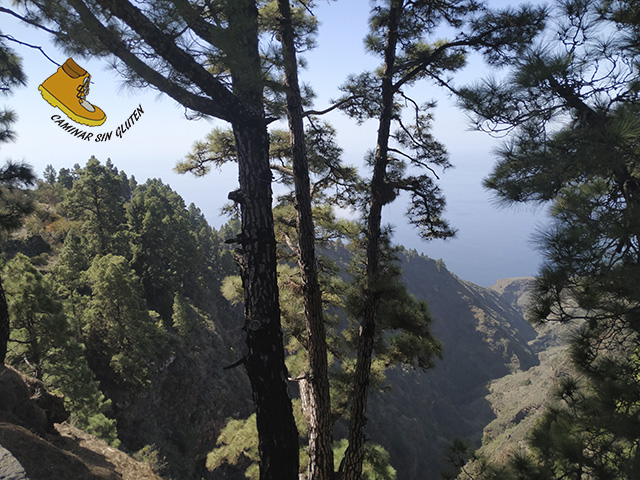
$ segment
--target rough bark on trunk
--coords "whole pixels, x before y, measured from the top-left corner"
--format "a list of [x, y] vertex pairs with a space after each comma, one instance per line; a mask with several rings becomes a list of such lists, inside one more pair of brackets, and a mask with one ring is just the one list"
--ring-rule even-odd
[[381, 229], [381, 212], [385, 202], [384, 194], [388, 189], [386, 177], [386, 170], [388, 162], [388, 146], [393, 110], [394, 87], [393, 82], [398, 23], [402, 7], [402, 0], [391, 0], [385, 45], [384, 68], [382, 79], [382, 107], [380, 115], [375, 159], [370, 190], [370, 201], [367, 228], [366, 272], [367, 280], [363, 316], [360, 326], [355, 374], [350, 415], [349, 442], [341, 468], [343, 480], [361, 480], [364, 456], [367, 398], [375, 334], [375, 323], [379, 300], [378, 288], [379, 282], [379, 260]]
[[287, 390], [287, 372], [284, 361], [284, 353], [279, 310], [276, 270], [276, 253], [271, 204], [271, 174], [268, 163], [268, 140], [265, 123], [233, 125], [238, 157], [242, 220], [242, 230], [238, 240], [241, 246], [237, 251], [244, 292], [246, 342], [248, 347], [248, 354], [244, 362], [251, 383], [254, 403], [256, 408], [260, 458], [260, 480], [292, 480], [298, 478], [298, 433], [294, 422], [291, 402]]
[[244, 291], [245, 325], [248, 353], [244, 363], [250, 380], [257, 418], [261, 480], [297, 480], [299, 467], [298, 452], [298, 434], [287, 389], [287, 374], [281, 329], [276, 264], [276, 247], [272, 209], [271, 172], [269, 166], [269, 142], [264, 114], [262, 73], [258, 48], [258, 14], [255, 1], [235, 0], [229, 12], [229, 25], [238, 43], [239, 54], [232, 66], [233, 91], [253, 113], [246, 118], [232, 123], [236, 144], [240, 187], [233, 198], [239, 202], [241, 210], [242, 230], [237, 240], [240, 245], [237, 254]]
[[308, 445], [309, 463], [308, 480], [328, 480], [332, 477], [334, 468], [333, 464], [331, 406], [328, 373], [327, 347], [321, 293], [316, 265], [315, 244], [315, 234], [312, 212], [309, 175], [305, 141], [302, 102], [297, 73], [297, 64], [293, 30], [289, 0], [278, 0], [280, 19], [280, 38], [283, 49], [283, 54], [287, 102], [286, 107], [289, 125], [292, 153], [297, 217], [298, 248], [297, 255], [302, 279], [303, 299], [308, 339], [308, 372], [306, 381], [300, 383], [300, 388], [308, 391], [300, 393], [306, 400], [307, 409], [305, 413], [309, 423], [309, 441]]
[[0, 370], [5, 361], [7, 352], [7, 346], [10, 334], [10, 321], [7, 301], [1, 279], [0, 280]]

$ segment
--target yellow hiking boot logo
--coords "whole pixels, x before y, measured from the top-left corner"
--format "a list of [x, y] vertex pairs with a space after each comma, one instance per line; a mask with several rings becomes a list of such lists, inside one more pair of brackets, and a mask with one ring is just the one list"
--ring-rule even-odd
[[72, 120], [83, 125], [94, 126], [102, 125], [106, 119], [105, 113], [98, 107], [85, 100], [89, 93], [91, 76], [70, 57], [57, 71], [43, 82], [38, 88], [45, 100], [51, 105], [60, 109]]

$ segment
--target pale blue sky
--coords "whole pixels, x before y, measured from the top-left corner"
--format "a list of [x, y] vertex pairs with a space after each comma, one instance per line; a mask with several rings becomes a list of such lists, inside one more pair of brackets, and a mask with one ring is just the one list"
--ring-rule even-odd
[[[161, 178], [184, 197], [187, 203], [194, 202], [204, 213], [211, 224], [217, 227], [226, 220], [218, 216], [228, 192], [237, 187], [237, 171], [232, 165], [201, 179], [176, 174], [171, 170], [195, 142], [221, 122], [204, 120], [194, 121], [185, 120], [184, 109], [153, 90], [130, 90], [122, 88], [121, 81], [104, 61], [75, 59], [93, 76], [88, 100], [106, 111], [107, 120], [101, 127], [81, 127], [94, 134], [115, 131], [140, 104], [145, 113], [122, 137], [99, 143], [80, 140], [65, 132], [50, 119], [61, 112], [45, 103], [36, 87], [57, 69], [39, 51], [17, 45], [11, 45], [22, 56], [29, 84], [1, 102], [18, 112], [17, 142], [0, 146], [0, 161], [10, 158], [29, 162], [40, 174], [49, 163], [57, 169], [83, 163], [92, 155], [103, 161], [110, 157], [116, 166], [143, 183], [148, 178]], [[450, 270], [462, 278], [482, 285], [489, 285], [501, 278], [536, 274], [540, 258], [530, 242], [531, 235], [545, 215], [528, 210], [495, 209], [491, 194], [482, 190], [481, 181], [489, 172], [494, 161], [491, 151], [500, 142], [482, 133], [470, 131], [468, 119], [438, 87], [425, 83], [414, 90], [422, 101], [438, 99], [434, 128], [435, 135], [448, 149], [454, 167], [441, 175], [441, 184], [448, 201], [447, 218], [458, 231], [458, 238], [447, 241], [422, 242], [402, 217], [407, 206], [400, 201], [385, 209], [383, 221], [396, 225], [396, 242], [418, 250], [433, 258], [442, 258]], [[310, 83], [317, 94], [316, 109], [324, 108], [339, 95], [338, 87], [350, 73], [357, 73], [378, 64], [377, 60], [364, 52], [362, 39], [366, 31], [369, 5], [368, 0], [343, 0], [330, 4], [323, 3], [316, 11], [320, 24], [317, 49], [306, 54], [309, 68], [301, 73], [302, 79]], [[361, 165], [364, 153], [375, 146], [376, 126], [374, 122], [358, 126], [337, 112], [326, 117], [338, 129], [338, 138], [346, 164]], [[6, 15], [0, 15], [0, 28], [2, 32], [40, 46], [59, 64], [68, 57], [52, 45], [48, 36], [31, 28], [26, 29]], [[459, 83], [473, 80], [487, 73], [478, 61], [459, 76]]]

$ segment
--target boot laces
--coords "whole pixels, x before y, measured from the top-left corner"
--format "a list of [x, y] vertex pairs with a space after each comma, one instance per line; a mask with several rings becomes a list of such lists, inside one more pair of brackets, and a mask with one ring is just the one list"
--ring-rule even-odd
[[91, 103], [86, 100], [87, 95], [89, 94], [90, 88], [90, 76], [87, 76], [84, 80], [82, 84], [77, 87], [77, 98], [79, 99], [79, 103], [89, 112], [95, 112], [95, 107]]
[[77, 87], [77, 98], [79, 98], [80, 103], [81, 103], [85, 102], [90, 90], [90, 76], [87, 76], [84, 80], [82, 84]]

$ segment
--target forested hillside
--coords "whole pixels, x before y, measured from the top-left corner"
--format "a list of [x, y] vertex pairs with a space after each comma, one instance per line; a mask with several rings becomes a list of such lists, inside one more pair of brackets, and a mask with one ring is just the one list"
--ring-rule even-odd
[[[164, 478], [244, 478], [243, 471], [255, 461], [256, 428], [245, 422], [252, 410], [249, 385], [241, 368], [224, 369], [243, 356], [236, 275], [232, 254], [224, 240], [234, 234], [231, 222], [219, 232], [209, 226], [195, 205], [186, 206], [180, 196], [159, 179], [139, 184], [108, 161], [104, 165], [92, 157], [84, 167], [46, 171], [33, 194], [36, 208], [16, 234], [4, 239], [6, 264], [3, 273], [12, 322], [7, 363], [44, 381], [51, 389], [64, 395], [71, 423], [151, 463]], [[492, 289], [475, 286], [452, 275], [443, 263], [400, 248], [388, 268], [398, 265], [413, 297], [428, 302], [433, 332], [442, 344], [442, 357], [427, 371], [418, 358], [397, 366], [402, 344], [393, 344], [394, 322], [407, 322], [416, 314], [402, 309], [388, 320], [391, 329], [378, 341], [375, 391], [370, 407], [367, 437], [385, 450], [369, 450], [365, 472], [385, 478], [436, 479], [441, 469], [446, 469], [445, 446], [458, 436], [478, 445], [484, 428], [495, 417], [486, 397], [490, 380], [537, 365], [537, 356], [528, 343], [536, 338], [536, 331], [523, 320], [521, 299], [530, 283], [520, 279]], [[335, 415], [341, 415], [340, 401], [348, 402], [350, 340], [348, 316], [348, 285], [356, 275], [351, 264], [355, 257], [348, 244], [332, 242], [325, 244], [322, 271], [329, 304], [335, 313], [329, 336], [334, 356], [348, 356], [333, 364]], [[282, 302], [291, 377], [296, 377], [304, 351], [299, 342], [295, 273], [287, 266], [286, 254], [280, 269]], [[344, 421], [336, 421], [337, 439], [346, 434]], [[218, 445], [217, 454], [209, 460], [210, 471], [205, 468], [205, 456]], [[227, 424], [227, 435], [217, 439]], [[412, 304], [406, 296], [402, 308]]]
[[170, 473], [175, 478], [201, 478], [205, 454], [212, 446], [227, 417], [248, 415], [251, 403], [248, 384], [240, 369], [224, 371], [223, 367], [237, 361], [239, 314], [220, 294], [220, 279], [235, 271], [230, 252], [226, 251], [219, 233], [212, 229], [195, 206], [186, 206], [180, 196], [157, 179], [141, 185], [111, 164], [90, 159], [85, 166], [45, 172], [45, 179], [35, 191], [35, 212], [25, 219], [24, 227], [13, 237], [5, 240], [6, 263], [3, 275], [12, 321], [7, 363], [46, 382], [53, 390], [63, 394], [73, 424], [129, 451], [157, 459], [161, 473]]
[[[204, 176], [212, 166], [235, 163], [238, 175], [225, 210], [230, 222], [219, 232], [212, 229], [198, 210], [157, 179], [139, 185], [108, 161], [46, 171], [40, 183], [29, 166], [10, 161], [0, 167], [0, 230], [6, 257], [0, 277], [0, 359], [34, 378], [26, 380], [10, 368], [2, 370], [27, 401], [13, 409], [48, 419], [49, 430], [62, 399], [71, 423], [151, 463], [166, 478], [242, 478], [270, 480], [358, 480], [436, 477], [444, 454], [463, 480], [626, 480], [640, 478], [640, 11], [637, 1], [559, 0], [552, 5], [494, 6], [479, 0], [378, 0], [352, 11], [369, 19], [364, 44], [377, 66], [332, 52], [356, 69], [331, 86], [334, 99], [317, 107], [312, 90], [297, 79], [302, 55], [316, 44], [318, 25], [314, 0], [153, 1], [139, 0], [24, 0], [0, 9], [1, 15], [50, 34], [51, 45], [67, 54], [108, 63], [127, 86], [156, 90], [179, 104], [188, 118], [220, 120], [176, 169]], [[435, 102], [425, 85], [443, 87], [469, 115], [476, 128], [506, 139], [495, 152], [497, 162], [483, 183], [504, 204], [548, 205], [549, 220], [534, 239], [544, 259], [531, 293], [530, 321], [546, 326], [537, 333], [521, 318], [530, 286], [522, 279], [482, 289], [455, 278], [442, 264], [395, 246], [381, 214], [386, 205], [405, 200], [407, 219], [425, 240], [451, 238], [457, 232], [447, 219], [439, 175], [454, 163], [433, 127]], [[47, 103], [84, 125], [102, 125], [105, 113], [87, 100], [91, 75], [70, 58], [39, 89]], [[46, 50], [2, 32], [0, 36], [0, 95], [27, 83], [20, 58], [7, 43]], [[340, 112], [362, 129], [357, 134], [363, 169], [344, 165], [335, 131], [322, 115]], [[14, 111], [0, 111], [0, 143], [16, 139]], [[484, 79], [473, 59], [467, 86], [456, 79], [472, 54], [483, 58], [488, 72]], [[556, 348], [563, 335], [548, 323], [569, 324], [574, 330], [566, 352]], [[45, 146], [44, 138], [20, 128], [31, 143]], [[65, 123], [79, 142], [93, 137]], [[338, 207], [353, 214], [350, 220], [335, 215]], [[50, 399], [53, 408], [30, 407]], [[120, 138], [130, 120], [115, 130]]]

